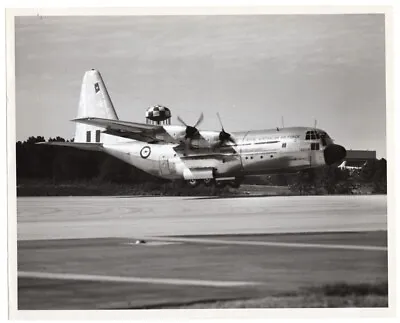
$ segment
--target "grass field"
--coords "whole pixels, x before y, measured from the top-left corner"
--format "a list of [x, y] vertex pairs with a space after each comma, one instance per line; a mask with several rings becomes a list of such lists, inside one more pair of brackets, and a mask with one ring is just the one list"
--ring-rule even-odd
[[327, 308], [350, 307], [388, 307], [388, 286], [387, 282], [379, 282], [381, 283], [348, 284], [344, 283], [330, 284], [324, 285], [320, 287], [306, 288], [292, 294], [287, 293], [280, 295], [271, 296], [254, 299], [227, 301], [221, 301], [197, 303], [187, 304], [179, 308]]

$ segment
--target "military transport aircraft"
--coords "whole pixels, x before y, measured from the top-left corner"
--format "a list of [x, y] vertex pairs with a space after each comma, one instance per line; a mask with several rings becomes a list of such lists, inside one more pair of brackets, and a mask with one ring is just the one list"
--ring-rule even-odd
[[295, 172], [333, 164], [339, 164], [346, 156], [345, 148], [334, 143], [325, 131], [311, 127], [295, 127], [264, 130], [252, 130], [241, 132], [226, 132], [218, 115], [221, 126], [221, 131], [202, 131], [197, 128], [203, 119], [203, 113], [193, 126], [186, 124], [179, 116], [178, 119], [182, 125], [162, 125], [138, 123], [119, 120], [103, 80], [99, 71], [92, 69], [84, 74], [81, 90], [77, 119], [72, 120], [76, 123], [74, 142], [51, 142], [45, 144], [68, 146], [80, 149], [102, 151], [126, 162], [150, 174], [170, 180], [184, 180], [192, 187], [202, 182], [207, 185], [223, 186], [227, 184], [237, 188], [245, 176]]

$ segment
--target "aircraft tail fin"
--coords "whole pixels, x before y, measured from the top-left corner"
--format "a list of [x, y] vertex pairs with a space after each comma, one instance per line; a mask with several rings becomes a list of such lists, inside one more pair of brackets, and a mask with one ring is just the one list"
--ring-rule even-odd
[[[99, 71], [92, 69], [92, 70], [85, 72], [82, 83], [77, 118], [94, 117], [115, 120], [119, 120], [103, 80]], [[105, 128], [77, 123], [74, 138], [74, 142], [83, 143], [98, 143], [103, 142], [106, 135], [102, 133]]]

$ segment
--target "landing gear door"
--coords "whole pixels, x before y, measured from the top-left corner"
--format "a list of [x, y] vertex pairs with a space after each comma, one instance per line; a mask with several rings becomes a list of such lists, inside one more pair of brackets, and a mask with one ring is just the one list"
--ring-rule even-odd
[[160, 171], [161, 175], [168, 175], [170, 174], [170, 170], [168, 158], [166, 156], [162, 155], [160, 157], [159, 163], [160, 167]]

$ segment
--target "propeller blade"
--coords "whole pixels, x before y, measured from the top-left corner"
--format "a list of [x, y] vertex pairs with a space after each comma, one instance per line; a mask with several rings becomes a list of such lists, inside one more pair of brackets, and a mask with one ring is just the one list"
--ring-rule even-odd
[[225, 142], [227, 141], [236, 144], [235, 140], [231, 137], [231, 134], [225, 131], [223, 125], [221, 118], [218, 112], [217, 111], [217, 116], [220, 124], [221, 126], [221, 131], [219, 134], [219, 145], [217, 146], [220, 146]]
[[193, 127], [195, 128], [203, 121], [203, 117], [204, 117], [202, 112], [199, 118]]
[[180, 123], [187, 127], [188, 125], [178, 116], [177, 118]]
[[221, 127], [222, 130], [224, 130], [224, 129], [220, 116], [218, 112], [217, 111], [217, 116], [219, 120]]

